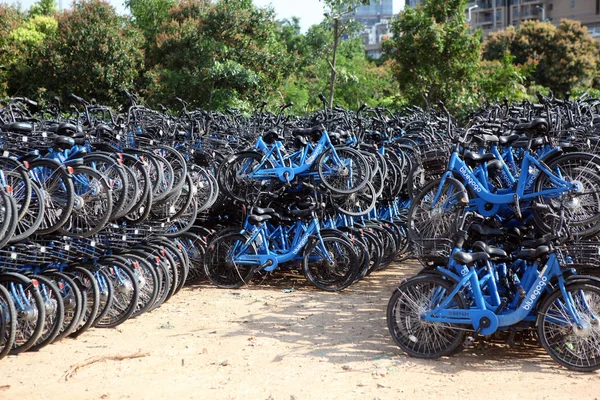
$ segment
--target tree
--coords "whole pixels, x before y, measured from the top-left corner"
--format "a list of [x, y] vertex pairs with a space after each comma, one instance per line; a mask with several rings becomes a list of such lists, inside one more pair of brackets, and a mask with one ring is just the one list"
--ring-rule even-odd
[[[58, 22], [53, 16], [35, 15], [24, 21], [10, 32], [10, 38], [14, 60], [9, 70], [8, 85], [10, 95], [19, 95], [34, 96], [42, 87], [46, 85], [44, 73], [36, 73], [37, 67], [34, 62], [36, 58], [42, 50], [45, 42], [51, 38], [56, 34], [58, 27]], [[41, 80], [35, 79], [38, 76]]]
[[597, 64], [598, 44], [578, 21], [562, 20], [557, 28], [549, 22], [527, 21], [523, 23], [516, 29], [511, 27], [505, 30], [491, 35], [484, 47], [483, 57], [487, 60], [500, 60], [507, 51], [514, 57], [513, 64], [518, 65], [527, 65], [536, 67], [532, 77], [533, 83], [548, 87], [557, 94], [562, 95], [579, 87], [590, 87], [598, 71]]
[[478, 102], [477, 79], [480, 69], [480, 35], [469, 34], [470, 28], [465, 17], [466, 0], [426, 0], [415, 8], [408, 7], [392, 25], [393, 38], [384, 43], [384, 50], [393, 62], [394, 72], [403, 96], [412, 104], [423, 104], [424, 98], [430, 104], [438, 100], [442, 100], [454, 108], [469, 108]]
[[153, 41], [161, 26], [168, 18], [170, 8], [175, 4], [175, 0], [126, 0], [125, 4], [130, 10], [133, 17], [134, 25], [143, 31], [147, 41], [150, 43]]
[[31, 6], [29, 10], [29, 16], [49, 16], [57, 12], [57, 7], [56, 0], [40, 0]]
[[58, 28], [56, 34], [47, 40], [36, 59], [35, 71], [39, 74], [37, 81], [44, 84], [50, 93], [65, 96], [72, 92], [85, 97], [94, 97], [100, 102], [110, 105], [119, 104], [121, 90], [131, 88], [143, 68], [142, 33], [130, 25], [126, 18], [117, 15], [114, 8], [101, 0], [84, 0], [74, 4], [73, 9], [60, 15], [58, 19]]
[[325, 15], [326, 17], [332, 25], [333, 31], [333, 37], [332, 60], [330, 65], [331, 69], [330, 88], [328, 105], [331, 109], [333, 105], [335, 86], [337, 73], [336, 69], [338, 48], [340, 39], [346, 32], [348, 28], [348, 20], [344, 19], [347, 14], [353, 11], [360, 5], [369, 5], [372, 0], [321, 0], [325, 3], [327, 11]]
[[176, 105], [175, 97], [181, 97], [196, 107], [223, 108], [235, 106], [244, 106], [268, 96], [277, 88], [285, 75], [288, 59], [284, 46], [278, 40], [273, 10], [258, 8], [249, 0], [221, 0], [214, 2], [207, 0], [186, 0], [175, 4], [171, 9], [168, 17], [161, 27], [149, 55], [150, 69], [148, 73], [149, 85], [146, 93], [153, 102]]
[[[294, 102], [294, 113], [308, 112], [323, 107], [317, 96], [319, 92], [324, 92], [330, 88], [331, 61], [330, 57], [333, 43], [329, 22], [325, 21], [320, 24], [312, 26], [304, 36], [300, 33], [292, 35], [282, 35], [281, 39], [284, 45], [293, 52], [294, 59], [294, 73], [285, 81], [283, 86], [280, 90], [281, 94], [280, 102]], [[355, 34], [355, 26], [349, 26], [349, 39], [340, 40], [336, 63], [336, 82], [334, 92], [334, 104], [355, 110], [364, 103], [374, 106], [390, 103], [390, 99], [396, 95], [398, 91], [389, 63], [379, 66], [366, 58], [361, 37]]]
[[8, 83], [10, 76], [10, 71], [13, 66], [17, 64], [18, 59], [11, 35], [12, 31], [21, 23], [22, 17], [16, 8], [10, 5], [0, 4], [0, 19], [2, 22], [0, 25], [0, 97], [4, 97], [7, 95]]

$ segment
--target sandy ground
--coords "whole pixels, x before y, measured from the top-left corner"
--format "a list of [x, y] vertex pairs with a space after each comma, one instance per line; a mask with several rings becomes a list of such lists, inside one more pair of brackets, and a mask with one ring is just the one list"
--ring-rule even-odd
[[570, 372], [552, 361], [542, 349], [531, 345], [522, 345], [512, 348], [500, 343], [477, 349], [469, 349], [457, 355], [431, 361], [409, 358], [396, 347], [388, 333], [385, 317], [385, 309], [392, 290], [401, 278], [415, 273], [414, 264], [394, 265], [340, 293], [327, 293], [316, 291], [301, 279], [285, 276], [240, 290], [221, 290], [205, 285], [185, 289], [158, 310], [127, 322], [116, 329], [94, 329], [75, 340], [66, 340], [36, 352], [0, 360], [0, 399], [151, 399], [174, 398], [231, 399], [413, 399], [417, 398], [504, 399], [600, 399], [600, 373], [584, 374]]

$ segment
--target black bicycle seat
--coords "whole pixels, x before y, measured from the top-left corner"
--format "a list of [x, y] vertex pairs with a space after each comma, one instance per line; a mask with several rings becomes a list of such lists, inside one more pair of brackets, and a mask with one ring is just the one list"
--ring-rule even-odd
[[464, 265], [471, 265], [479, 261], [486, 261], [491, 257], [485, 252], [478, 252], [472, 253], [462, 252], [458, 252], [453, 255], [453, 259], [459, 264]]
[[66, 136], [59, 136], [55, 138], [54, 143], [55, 147], [61, 150], [64, 150], [72, 148], [75, 144], [75, 143], [74, 139]]
[[20, 133], [31, 133], [33, 130], [33, 125], [28, 123], [20, 122], [15, 122], [13, 123], [7, 124], [3, 126], [3, 130], [11, 132]]
[[480, 154], [473, 152], [469, 152], [464, 155], [464, 159], [467, 165], [471, 167], [473, 167], [480, 163], [491, 161], [496, 159], [495, 155], [491, 153]]
[[469, 230], [478, 234], [481, 236], [486, 236], [493, 237], [504, 236], [505, 234], [503, 230], [493, 228], [489, 228], [480, 224], [472, 224], [469, 229]]
[[515, 255], [519, 259], [530, 261], [534, 261], [541, 258], [545, 256], [550, 252], [550, 248], [546, 245], [542, 245], [534, 249], [524, 249], [520, 251]]
[[272, 217], [269, 215], [250, 215], [248, 218], [248, 222], [252, 225], [256, 225], [263, 222], [271, 219]]
[[252, 210], [256, 215], [260, 215], [271, 214], [277, 212], [272, 208], [267, 208], [253, 207]]
[[508, 145], [520, 139], [521, 137], [521, 135], [517, 134], [512, 134], [508, 136], [500, 136], [499, 139], [499, 143], [502, 145]]
[[487, 253], [490, 257], [496, 257], [503, 258], [507, 257], [507, 254], [503, 249], [495, 247], [489, 246], [483, 242], [482, 241], [478, 241], [473, 244], [472, 248], [475, 250]]
[[532, 120], [532, 121], [515, 125], [513, 129], [516, 131], [521, 131], [529, 133], [536, 132], [546, 134], [549, 130], [549, 125], [547, 120], [543, 118], [536, 118]]

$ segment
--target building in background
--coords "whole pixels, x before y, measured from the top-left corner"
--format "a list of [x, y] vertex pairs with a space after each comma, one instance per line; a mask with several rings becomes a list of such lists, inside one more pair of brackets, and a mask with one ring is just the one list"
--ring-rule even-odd
[[404, 7], [404, 1], [396, 0], [382, 0], [378, 1], [373, 1], [370, 5], [358, 7], [350, 17], [364, 25], [364, 30], [361, 35], [363, 39], [367, 55], [374, 59], [380, 58], [382, 54], [382, 43], [390, 36], [390, 24], [395, 15]]
[[580, 20], [583, 25], [587, 26], [593, 37], [600, 38], [600, 0], [479, 0], [469, 2], [468, 7], [471, 7], [471, 25], [475, 28], [481, 28], [485, 35], [495, 31], [503, 29], [510, 25], [518, 26], [522, 21], [531, 20], [546, 20], [558, 25], [562, 19]]

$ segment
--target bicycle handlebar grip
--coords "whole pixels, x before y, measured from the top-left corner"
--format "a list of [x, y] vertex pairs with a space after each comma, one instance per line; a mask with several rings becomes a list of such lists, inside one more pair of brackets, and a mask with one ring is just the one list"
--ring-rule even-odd
[[78, 96], [73, 93], [71, 93], [67, 96], [71, 99], [79, 103], [84, 103], [84, 99]]

